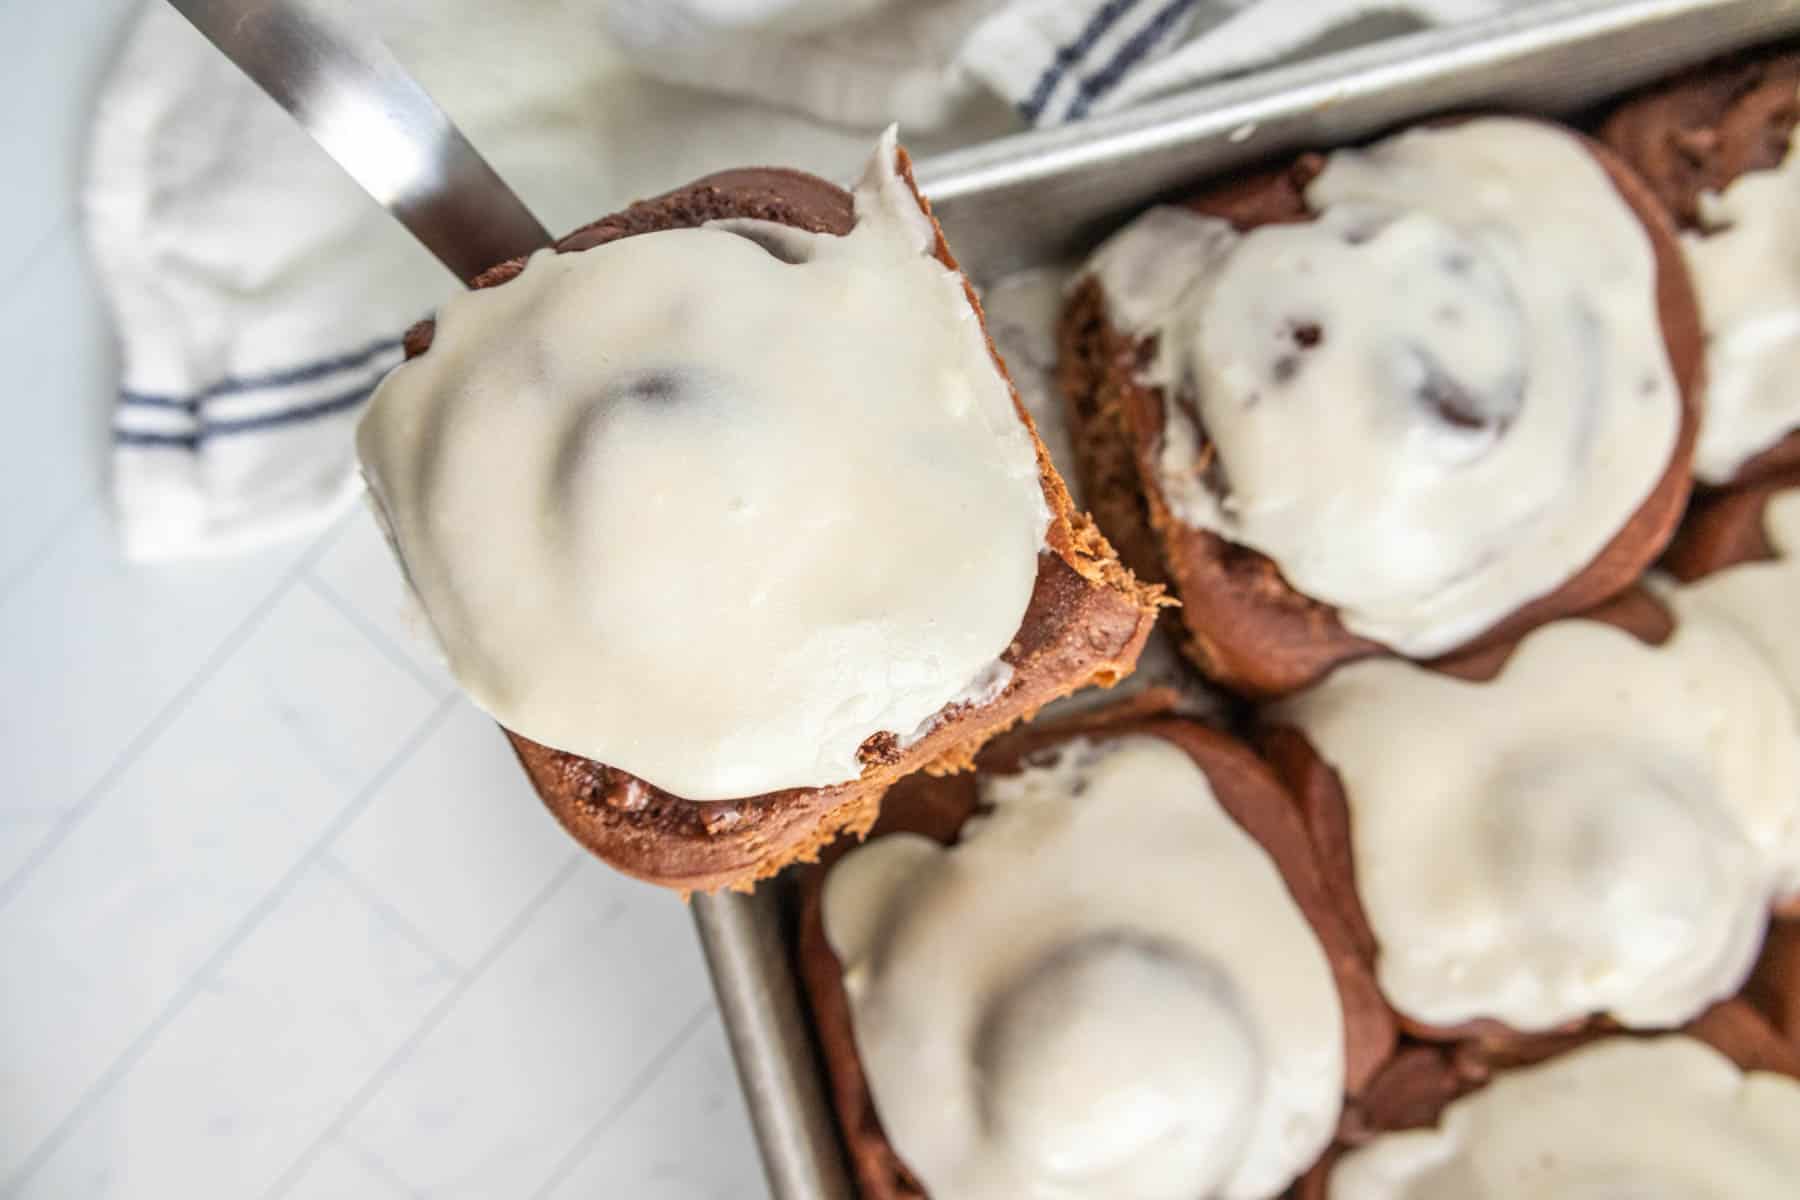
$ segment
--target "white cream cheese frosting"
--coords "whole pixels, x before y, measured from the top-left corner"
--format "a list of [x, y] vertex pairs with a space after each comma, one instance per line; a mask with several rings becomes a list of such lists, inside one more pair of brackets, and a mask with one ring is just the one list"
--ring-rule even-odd
[[831, 870], [824, 893], [825, 932], [842, 964], [858, 1050], [885, 1133], [934, 1200], [1259, 1200], [1279, 1192], [1327, 1146], [1339, 1115], [1345, 1068], [1341, 1006], [1325, 955], [1269, 856], [1219, 805], [1204, 774], [1184, 751], [1159, 737], [1129, 736], [1105, 741], [1073, 740], [1013, 775], [982, 778], [983, 813], [968, 821], [954, 849], [915, 835], [889, 835], [851, 852]]
[[[1780, 681], [1790, 699], [1795, 720], [1800, 723], [1800, 486], [1779, 492], [1770, 499], [1763, 513], [1763, 529], [1777, 558], [1739, 564], [1683, 586], [1662, 585], [1659, 590], [1684, 625], [1714, 622], [1724, 625], [1746, 640]], [[1792, 868], [1782, 884], [1784, 893], [1800, 892], [1800, 851], [1789, 856]], [[1793, 737], [1800, 743], [1800, 725], [1793, 726]]]
[[1305, 193], [1317, 220], [1237, 231], [1226, 222], [1177, 208], [1153, 209], [1105, 244], [1091, 262], [1115, 324], [1157, 346], [1143, 377], [1166, 397], [1157, 482], [1175, 518], [1269, 555], [1297, 590], [1336, 607], [1346, 628], [1416, 657], [1449, 651], [1581, 572], [1643, 504], [1668, 466], [1680, 428], [1681, 403], [1656, 309], [1656, 258], [1649, 236], [1591, 153], [1573, 136], [1537, 121], [1490, 118], [1406, 132], [1366, 149], [1336, 152]]
[[1486, 1017], [1532, 1032], [1604, 1012], [1630, 1028], [1678, 1025], [1736, 989], [1751, 968], [1773, 900], [1800, 864], [1800, 750], [1793, 704], [1750, 643], [1721, 623], [1685, 623], [1659, 648], [1601, 622], [1566, 619], [1527, 636], [1495, 679], [1473, 684], [1394, 659], [1349, 664], [1311, 691], [1273, 707], [1272, 720], [1298, 727], [1341, 779], [1347, 802], [1357, 891], [1379, 945], [1376, 978], [1391, 1004], [1415, 1020], [1443, 1026]]
[[989, 329], [1021, 401], [1032, 417], [1038, 433], [1078, 507], [1084, 507], [1069, 429], [1056, 379], [1058, 352], [1056, 332], [1066, 286], [1074, 270], [1063, 265], [1028, 269], [1005, 275], [981, 289], [981, 298]]
[[577, 253], [538, 252], [514, 281], [452, 298], [439, 313], [432, 349], [387, 377], [360, 428], [357, 445], [378, 511], [457, 679], [503, 725], [539, 742], [612, 765], [686, 799], [711, 800], [840, 783], [859, 775], [858, 747], [879, 731], [906, 736], [994, 676], [1030, 601], [1049, 517], [1034, 447], [956, 274], [934, 258], [934, 230], [898, 170], [891, 130], [855, 191], [855, 228], [842, 238], [741, 221], [633, 236]]
[[1696, 476], [1710, 483], [1727, 483], [1747, 460], [1800, 427], [1800, 131], [1796, 130], [1780, 166], [1741, 175], [1719, 193], [1704, 193], [1699, 199], [1700, 231], [1683, 233], [1683, 246], [1697, 292], [1707, 337], [1707, 394], [1696, 451]]
[[1800, 1081], [1770, 1072], [1744, 1072], [1715, 1049], [1691, 1037], [1671, 1036], [1644, 1040], [1617, 1038], [1589, 1045], [1548, 1063], [1503, 1074], [1483, 1089], [1449, 1104], [1436, 1128], [1388, 1134], [1345, 1155], [1332, 1170], [1327, 1200], [1790, 1200], [1800, 1192]]

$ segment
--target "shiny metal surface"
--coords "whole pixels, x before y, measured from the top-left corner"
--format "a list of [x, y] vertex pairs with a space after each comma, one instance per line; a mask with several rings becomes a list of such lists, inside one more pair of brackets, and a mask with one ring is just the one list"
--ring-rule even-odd
[[[1146, 204], [1214, 174], [1299, 148], [1349, 143], [1411, 118], [1481, 106], [1566, 115], [1683, 66], [1744, 46], [1800, 33], [1800, 0], [1551, 0], [1494, 20], [1403, 37], [1203, 89], [1073, 127], [1023, 134], [920, 162], [916, 174], [962, 263], [977, 280], [1076, 255]], [[747, 896], [696, 897], [694, 909], [758, 1130], [775, 1200], [839, 1200], [852, 1196], [791, 967], [791, 889], [778, 879]]]
[[1493, 19], [1437, 30], [1429, 30], [1207, 87], [1087, 123], [1014, 136], [921, 162], [916, 177], [949, 231], [957, 257], [977, 278], [1081, 252], [1133, 210], [1198, 179], [1285, 152], [1357, 141], [1397, 123], [1431, 114], [1482, 107], [1565, 115], [1697, 60], [1800, 30], [1800, 0], [1547, 0]]
[[350, 0], [168, 0], [184, 16], [299, 122], [330, 156], [465, 284], [490, 266], [547, 245], [551, 239], [542, 226], [379, 39], [358, 29]]
[[772, 1194], [778, 1198], [806, 1197], [821, 1200], [851, 1200], [851, 1189], [794, 974], [788, 969], [786, 917], [778, 885], [753, 896], [733, 894], [694, 897], [693, 912], [765, 1164]]

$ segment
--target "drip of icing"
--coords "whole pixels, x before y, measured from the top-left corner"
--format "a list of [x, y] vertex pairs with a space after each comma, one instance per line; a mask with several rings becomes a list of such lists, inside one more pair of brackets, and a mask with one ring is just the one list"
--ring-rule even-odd
[[989, 329], [1024, 406], [1031, 415], [1039, 435], [1078, 507], [1082, 507], [1073, 449], [1056, 380], [1057, 357], [1056, 327], [1071, 269], [1064, 267], [1045, 267], [1016, 272], [1000, 278], [981, 292]]
[[1378, 978], [1391, 1004], [1416, 1019], [1441, 1026], [1494, 1017], [1519, 1030], [1543, 1030], [1601, 1011], [1634, 1028], [1679, 1024], [1737, 988], [1752, 965], [1772, 900], [1800, 864], [1800, 748], [1793, 705], [1748, 643], [1720, 624], [1683, 624], [1665, 645], [1653, 648], [1606, 624], [1569, 619], [1526, 637], [1497, 678], [1477, 685], [1396, 660], [1350, 663], [1313, 690], [1276, 706], [1273, 719], [1299, 727], [1343, 781], [1359, 895], [1380, 947]]
[[1709, 483], [1727, 483], [1744, 462], [1800, 426], [1800, 295], [1800, 131], [1796, 129], [1784, 160], [1777, 167], [1740, 175], [1721, 193], [1703, 193], [1698, 208], [1703, 231], [1683, 234], [1684, 249], [1697, 292], [1708, 339], [1706, 404], [1696, 451], [1696, 475]]
[[1330, 1200], [1791, 1200], [1800, 1175], [1800, 1081], [1770, 1073], [1744, 1073], [1709, 1045], [1683, 1036], [1640, 1041], [1620, 1037], [1591, 1045], [1539, 1066], [1511, 1072], [1447, 1107], [1436, 1128], [1389, 1134], [1347, 1154], [1335, 1165], [1328, 1186]]
[[1408, 132], [1363, 151], [1337, 152], [1306, 191], [1317, 220], [1237, 231], [1225, 222], [1180, 209], [1154, 209], [1106, 244], [1091, 263], [1116, 324], [1157, 344], [1143, 378], [1166, 396], [1157, 482], [1176, 519], [1270, 555], [1297, 590], [1335, 606], [1347, 628], [1417, 657], [1447, 651], [1581, 572], [1639, 508], [1666, 469], [1677, 438], [1681, 407], [1655, 304], [1655, 256], [1646, 231], [1578, 140], [1538, 122], [1495, 118]]
[[857, 1045], [885, 1132], [931, 1195], [988, 1200], [1023, 1197], [1252, 1200], [1280, 1191], [1325, 1148], [1338, 1118], [1344, 1069], [1342, 1015], [1325, 956], [1267, 854], [1219, 806], [1204, 775], [1184, 751], [1161, 739], [1134, 736], [1098, 743], [1076, 739], [1015, 775], [983, 777], [984, 814], [970, 820], [952, 850], [913, 834], [883, 837], [847, 855], [830, 873], [824, 897], [827, 936], [843, 965]]
[[680, 796], [703, 801], [841, 783], [860, 774], [859, 747], [883, 730], [903, 735], [995, 679], [1031, 596], [1049, 517], [1033, 446], [957, 275], [934, 258], [935, 230], [898, 171], [891, 130], [855, 192], [855, 229], [840, 238], [740, 220], [634, 236], [578, 253], [539, 252], [513, 282], [453, 298], [440, 312], [432, 349], [387, 377], [359, 429], [358, 447], [380, 514], [459, 683], [498, 721], [528, 738], [614, 766]]
[[1012, 665], [1001, 660], [995, 660], [959, 692], [948, 700], [941, 709], [929, 716], [909, 733], [899, 739], [901, 750], [909, 749], [927, 736], [946, 720], [953, 719], [962, 709], [982, 707], [999, 699], [1013, 680], [1014, 672]]

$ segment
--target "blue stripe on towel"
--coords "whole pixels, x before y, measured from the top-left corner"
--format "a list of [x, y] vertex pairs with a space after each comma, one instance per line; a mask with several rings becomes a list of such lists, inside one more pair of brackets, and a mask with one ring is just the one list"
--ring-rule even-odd
[[1060, 47], [1035, 84], [1030, 95], [1017, 105], [1017, 110], [1027, 122], [1035, 122], [1063, 77], [1114, 24], [1136, 6], [1139, 0], [1111, 0], [1095, 12], [1073, 42]]
[[168, 433], [115, 430], [115, 443], [121, 446], [196, 449], [210, 438], [257, 431], [299, 423], [359, 406], [371, 396], [377, 385], [369, 384], [331, 397], [271, 413], [238, 419], [202, 420], [198, 430], [184, 433]]
[[386, 338], [354, 351], [294, 367], [241, 378], [227, 377], [197, 393], [187, 396], [173, 396], [122, 390], [119, 399], [126, 406], [174, 409], [195, 413], [206, 400], [221, 396], [288, 386], [309, 381], [366, 364], [384, 353], [401, 347], [400, 338]]
[[1100, 71], [1082, 79], [1067, 113], [1068, 120], [1084, 118], [1093, 104], [1113, 88], [1198, 0], [1169, 0], [1138, 33], [1132, 36]]

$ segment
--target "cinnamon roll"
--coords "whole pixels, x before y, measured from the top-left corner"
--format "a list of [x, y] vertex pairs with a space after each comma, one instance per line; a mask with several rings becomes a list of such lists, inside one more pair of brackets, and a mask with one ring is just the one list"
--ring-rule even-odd
[[800, 956], [851, 1157], [868, 1200], [926, 1197], [1261, 1198], [1283, 1191], [1331, 1142], [1346, 1092], [1375, 1072], [1393, 1044], [1392, 1021], [1322, 892], [1298, 816], [1265, 767], [1239, 743], [1186, 721], [1101, 719], [1007, 738], [988, 752], [975, 779], [907, 780], [892, 793], [876, 836], [809, 880]]
[[1715, 486], [1753, 481], [1800, 465], [1800, 291], [1800, 48], [1790, 46], [1732, 56], [1670, 79], [1625, 103], [1602, 125], [1601, 136], [1641, 173], [1679, 222], [1706, 332], [1707, 393], [1695, 458], [1696, 478]]
[[866, 830], [885, 787], [912, 770], [960, 770], [987, 739], [1059, 695], [1131, 672], [1161, 597], [1132, 578], [1070, 500], [986, 335], [977, 299], [952, 258], [890, 130], [853, 195], [796, 171], [729, 171], [596, 222], [528, 260], [499, 264], [407, 338], [409, 359], [383, 382], [359, 428], [358, 448], [377, 514], [458, 683], [505, 728], [544, 801], [574, 835], [613, 866], [683, 890], [746, 887], [847, 829]]
[[1117, 492], [1121, 437], [1200, 663], [1216, 678], [1253, 694], [1279, 694], [1304, 686], [1340, 662], [1388, 650], [1421, 659], [1496, 640], [1596, 603], [1626, 587], [1663, 547], [1687, 495], [1698, 361], [1698, 320], [1668, 217], [1605, 149], [1541, 121], [1483, 118], [1411, 130], [1361, 150], [1342, 151], [1143, 215], [1099, 248], [1064, 312], [1062, 378], [1087, 476]]
[[1629, 1028], [1673, 1028], [1741, 987], [1756, 958], [1771, 908], [1800, 889], [1800, 749], [1794, 704], [1757, 646], [1724, 622], [1672, 620], [1669, 611], [1639, 591], [1604, 612], [1546, 625], [1515, 644], [1435, 669], [1391, 659], [1350, 663], [1310, 691], [1269, 707], [1267, 751], [1305, 808], [1330, 884], [1360, 936], [1386, 998], [1415, 1035], [1437, 1038], [1575, 1028], [1598, 1016]]
[[1775, 1200], [1792, 1196], [1800, 1171], [1800, 1069], [1791, 1058], [1746, 1063], [1730, 1042], [1697, 1033], [1645, 1039], [1614, 1037], [1591, 1041], [1544, 1063], [1503, 1071], [1485, 1085], [1441, 1107], [1428, 1127], [1384, 1134], [1320, 1167], [1300, 1191], [1301, 1200], [1582, 1200], [1601, 1197], [1730, 1197], [1734, 1200]]

